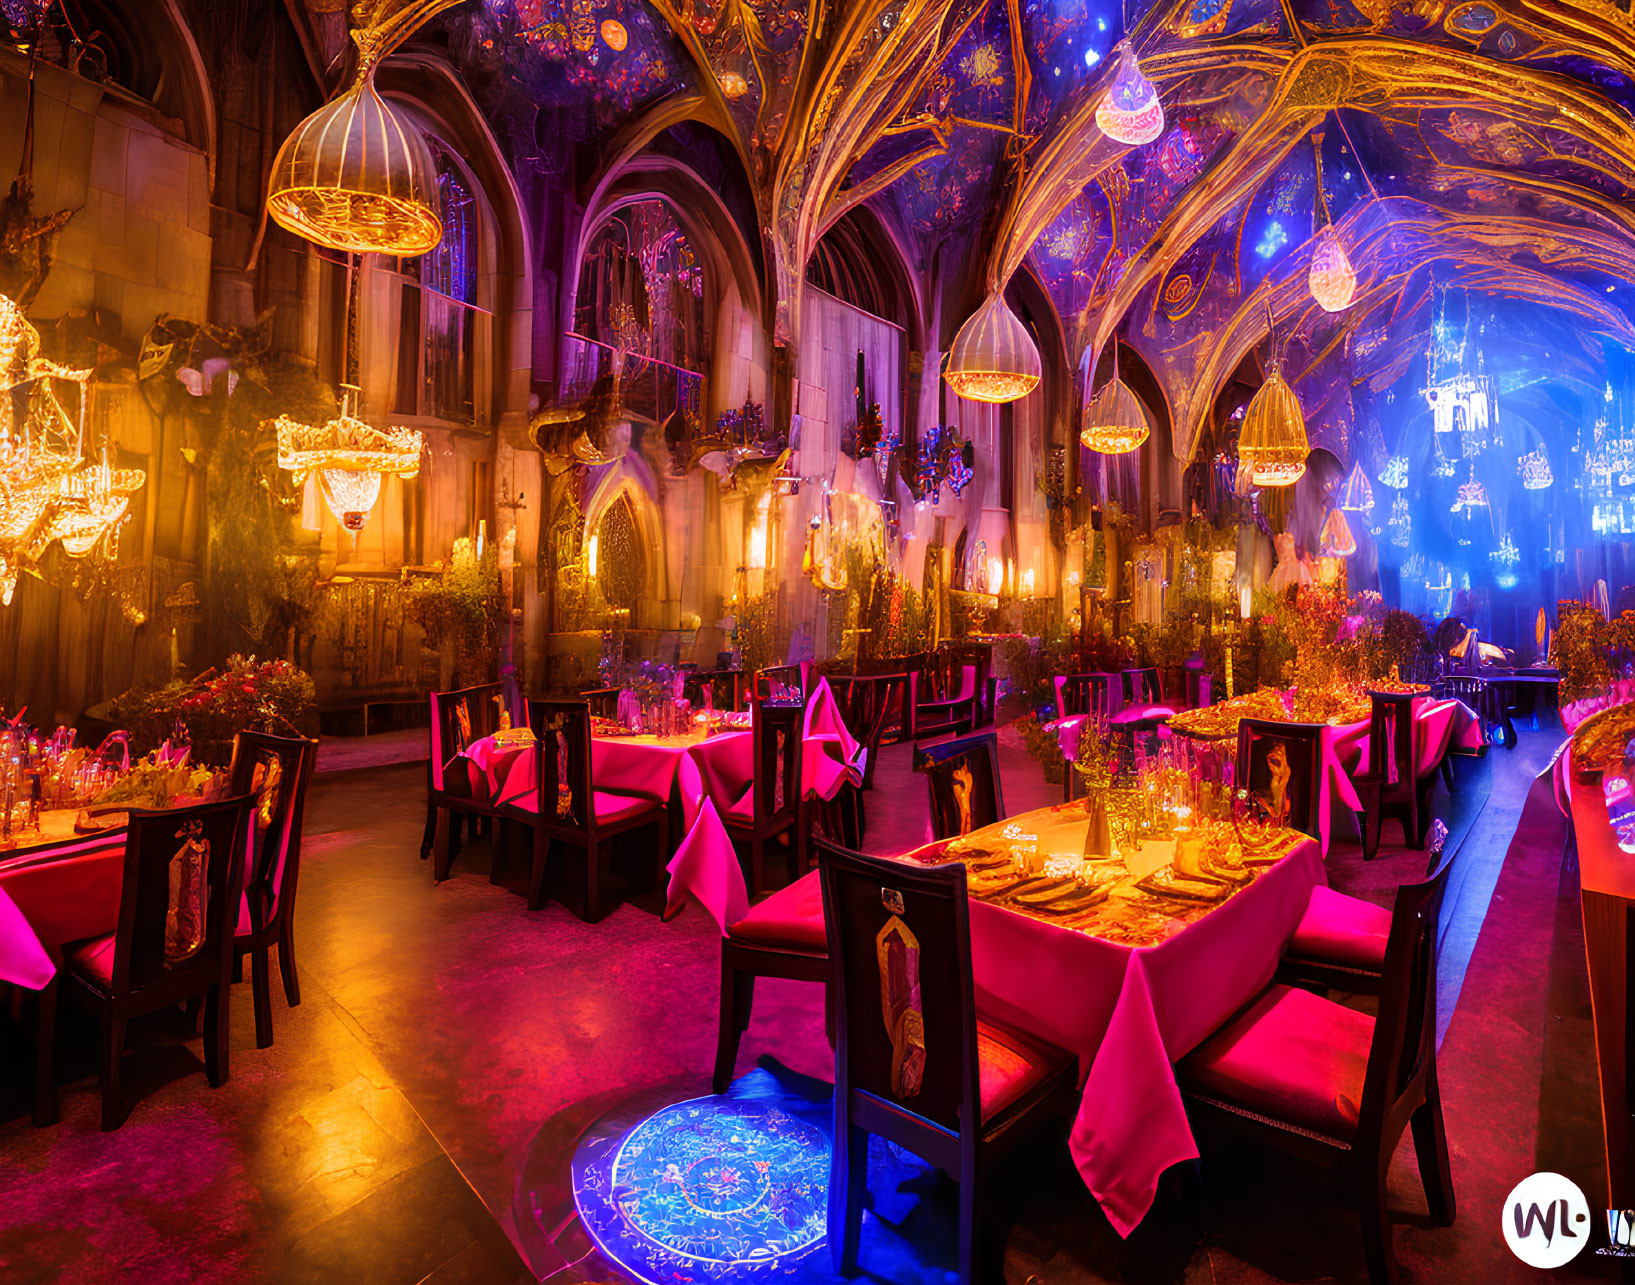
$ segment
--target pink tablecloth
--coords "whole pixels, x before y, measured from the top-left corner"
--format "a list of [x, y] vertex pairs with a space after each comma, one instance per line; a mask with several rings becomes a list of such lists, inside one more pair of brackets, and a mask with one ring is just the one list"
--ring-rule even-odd
[[[1291, 854], [1226, 903], [1155, 947], [1127, 947], [979, 901], [970, 905], [974, 977], [983, 1014], [1059, 1045], [1079, 1056], [1082, 1095], [1069, 1142], [1079, 1172], [1117, 1230], [1125, 1237], [1146, 1216], [1165, 1168], [1199, 1156], [1174, 1078], [1172, 1066], [1270, 982], [1283, 949], [1305, 911], [1313, 888], [1326, 881], [1318, 843], [1305, 838]], [[670, 867], [669, 904], [676, 909], [690, 896], [702, 903], [724, 932], [748, 911], [742, 871], [713, 808], [706, 807]], [[921, 847], [904, 860], [934, 858], [945, 844]]]
[[62, 947], [68, 943], [109, 933], [117, 927], [124, 861], [123, 832], [110, 836], [99, 836], [41, 853], [0, 860], [0, 980], [36, 990], [45, 987], [56, 974]]

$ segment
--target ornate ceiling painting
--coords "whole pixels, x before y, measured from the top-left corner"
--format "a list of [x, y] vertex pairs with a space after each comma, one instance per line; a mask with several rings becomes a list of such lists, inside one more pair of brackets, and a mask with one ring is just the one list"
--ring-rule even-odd
[[[465, 42], [472, 58], [493, 61], [499, 82], [587, 144], [630, 148], [685, 119], [719, 131], [747, 174], [769, 262], [776, 343], [797, 344], [803, 267], [824, 232], [864, 201], [896, 228], [915, 269], [934, 277], [979, 263], [989, 291], [1028, 265], [1057, 309], [1071, 360], [1085, 367], [1121, 330], [1149, 356], [1174, 417], [1176, 454], [1187, 456], [1221, 389], [1245, 360], [1262, 367], [1273, 321], [1291, 382], [1306, 404], [1312, 440], [1345, 456], [1362, 417], [1380, 442], [1395, 438], [1407, 375], [1422, 355], [1439, 293], [1452, 285], [1493, 312], [1516, 352], [1547, 351], [1534, 338], [1559, 314], [1614, 344], [1635, 346], [1635, 125], [1635, 27], [1626, 8], [1594, 1], [1472, 0], [1396, 5], [1376, 0], [1176, 0], [1125, 13], [1107, 0], [866, 0], [793, 6], [725, 0], [483, 0], [482, 38]], [[1093, 120], [1125, 22], [1143, 71], [1162, 93], [1166, 127], [1152, 143], [1131, 149], [1104, 136]], [[1329, 314], [1310, 297], [1311, 254], [1328, 222], [1358, 279], [1350, 305]]]

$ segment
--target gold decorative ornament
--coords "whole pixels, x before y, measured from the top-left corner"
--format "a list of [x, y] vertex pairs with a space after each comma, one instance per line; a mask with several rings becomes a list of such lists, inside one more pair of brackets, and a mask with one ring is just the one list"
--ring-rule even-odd
[[719, 74], [718, 81], [723, 95], [730, 100], [735, 100], [747, 93], [749, 87], [747, 79], [737, 71], [726, 71]]
[[357, 388], [344, 385], [341, 414], [318, 427], [304, 425], [282, 415], [275, 421], [279, 467], [294, 473], [299, 484], [315, 473], [328, 507], [342, 526], [353, 533], [362, 530], [379, 496], [382, 477], [389, 474], [407, 479], [417, 476], [423, 444], [421, 432], [401, 427], [379, 430], [355, 417]]
[[373, 81], [378, 63], [428, 19], [458, 0], [383, 0], [370, 24], [351, 33], [359, 51], [359, 68], [350, 89], [302, 121], [281, 146], [271, 170], [267, 208], [274, 221], [303, 238], [335, 250], [416, 256], [436, 248], [442, 237], [435, 164], [428, 141], [413, 121], [379, 95]]
[[1117, 142], [1133, 146], [1142, 145], [1154, 141], [1162, 132], [1165, 124], [1162, 104], [1152, 83], [1144, 76], [1127, 40], [1119, 42], [1114, 51], [1116, 65], [1111, 83], [1096, 110], [1096, 123], [1103, 133]]
[[952, 344], [944, 379], [960, 398], [987, 403], [1005, 403], [1024, 397], [1038, 385], [1043, 372], [1039, 351], [1023, 323], [1005, 303], [1002, 288], [991, 295], [959, 329]]
[[1081, 442], [1087, 448], [1108, 455], [1126, 454], [1139, 448], [1150, 436], [1150, 425], [1144, 408], [1138, 398], [1118, 375], [1116, 348], [1113, 378], [1090, 400], [1085, 409], [1085, 423], [1081, 433]]
[[1274, 363], [1265, 382], [1249, 404], [1240, 430], [1238, 450], [1240, 460], [1248, 469], [1254, 485], [1261, 487], [1279, 487], [1291, 485], [1304, 475], [1309, 448], [1302, 412], [1297, 395], [1282, 375], [1280, 367]]
[[622, 52], [628, 45], [628, 34], [624, 25], [614, 19], [607, 19], [602, 22], [600, 28], [600, 35], [603, 42], [614, 52]]

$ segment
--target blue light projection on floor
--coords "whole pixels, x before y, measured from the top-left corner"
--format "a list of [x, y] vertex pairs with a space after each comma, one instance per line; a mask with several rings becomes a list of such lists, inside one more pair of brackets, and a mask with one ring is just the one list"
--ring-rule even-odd
[[[835, 1280], [826, 1231], [832, 1124], [832, 1104], [801, 1077], [761, 1068], [736, 1081], [726, 1095], [704, 1097], [664, 1106], [631, 1125], [629, 1116], [606, 1118], [583, 1137], [572, 1161], [573, 1199], [586, 1233], [609, 1261], [636, 1281], [665, 1285], [680, 1281], [824, 1285]], [[923, 1161], [875, 1139], [871, 1147], [869, 1212], [864, 1219], [862, 1263], [871, 1279], [903, 1285], [939, 1285], [949, 1279], [958, 1224], [931, 1194], [936, 1181]], [[914, 1242], [904, 1236], [914, 1226]]]

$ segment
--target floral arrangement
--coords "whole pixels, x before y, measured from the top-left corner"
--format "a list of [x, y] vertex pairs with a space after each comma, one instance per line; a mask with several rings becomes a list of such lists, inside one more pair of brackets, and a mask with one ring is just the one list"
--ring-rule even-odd
[[173, 683], [161, 689], [126, 694], [114, 702], [115, 717], [128, 728], [138, 752], [150, 752], [166, 740], [191, 743], [194, 763], [222, 766], [230, 761], [233, 738], [239, 730], [258, 730], [286, 736], [313, 736], [317, 730], [316, 695], [311, 677], [285, 660], [259, 661], [255, 656], [232, 655], [220, 669], [211, 669], [187, 682]]
[[1027, 713], [1016, 719], [1012, 725], [1020, 736], [1029, 755], [1041, 764], [1046, 782], [1059, 785], [1065, 780], [1066, 759], [1061, 749], [1058, 736], [1054, 730], [1043, 725], [1034, 713]]
[[224, 775], [208, 768], [190, 763], [187, 753], [176, 755], [161, 747], [135, 763], [130, 771], [100, 793], [92, 802], [98, 806], [117, 804], [127, 808], [166, 809], [177, 805], [178, 800], [209, 800]]
[[1558, 605], [1558, 624], [1552, 646], [1551, 657], [1560, 672], [1560, 697], [1563, 702], [1573, 702], [1604, 693], [1635, 654], [1635, 611], [1625, 610], [1609, 621], [1593, 606], [1573, 601], [1560, 601]]
[[1245, 718], [1269, 721], [1342, 725], [1365, 721], [1370, 717], [1371, 703], [1366, 690], [1348, 683], [1319, 688], [1292, 688], [1285, 691], [1266, 687], [1205, 708], [1177, 713], [1168, 720], [1171, 729], [1200, 739], [1223, 740], [1235, 737], [1239, 722]]
[[1572, 760], [1575, 771], [1584, 776], [1596, 772], [1621, 773], [1629, 742], [1635, 738], [1635, 703], [1607, 706], [1591, 714], [1579, 724], [1573, 734]]

